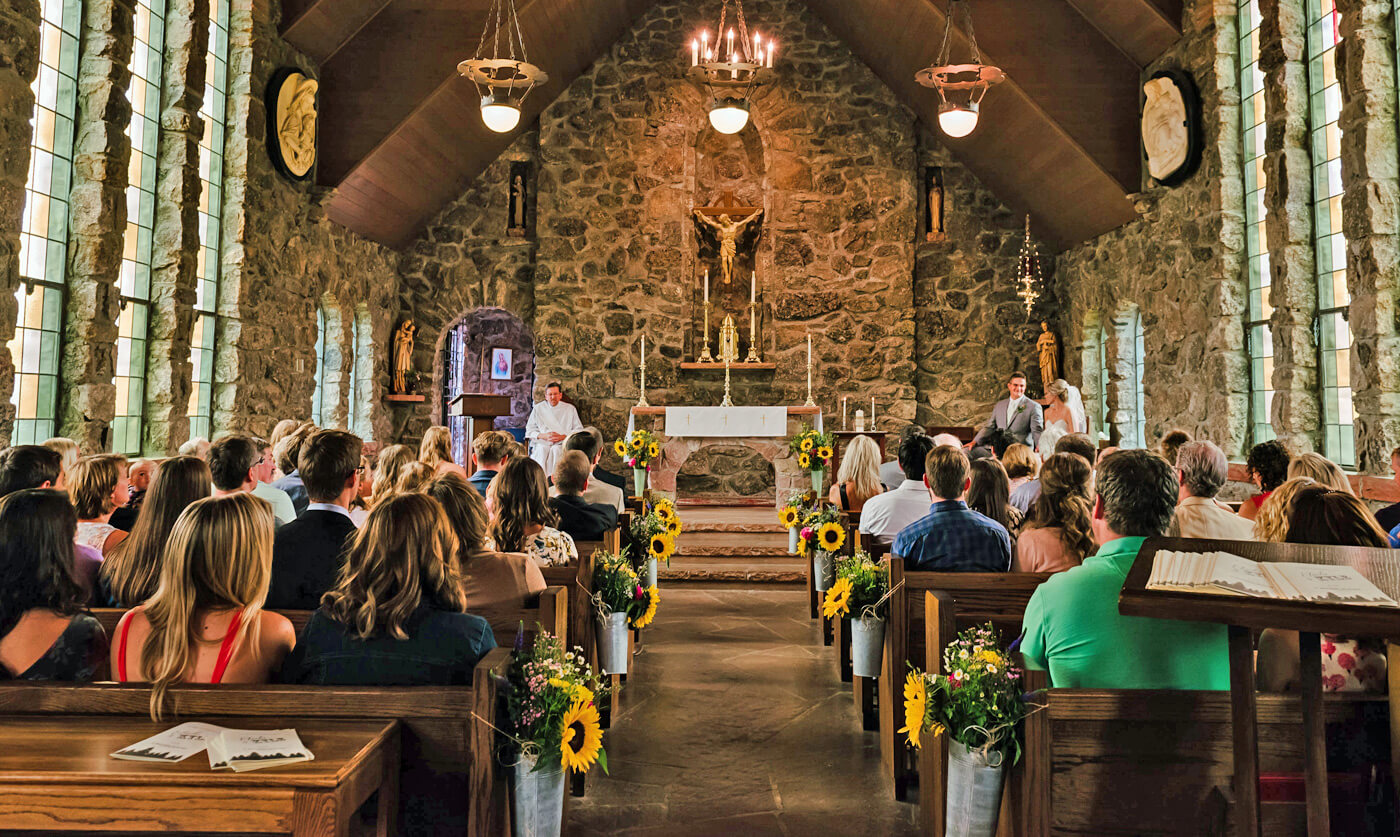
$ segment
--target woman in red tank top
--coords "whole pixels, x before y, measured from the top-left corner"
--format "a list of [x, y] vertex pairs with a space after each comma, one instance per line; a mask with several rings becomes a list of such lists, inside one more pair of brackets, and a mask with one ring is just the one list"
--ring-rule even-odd
[[174, 683], [266, 682], [296, 641], [288, 619], [262, 610], [270, 577], [273, 521], [270, 505], [248, 493], [240, 493], [224, 497], [199, 500], [186, 508], [174, 525], [163, 556], [159, 588], [147, 602], [124, 615], [117, 628], [111, 668], [119, 682], [143, 681], [152, 683], [151, 715], [158, 720], [167, 690]]

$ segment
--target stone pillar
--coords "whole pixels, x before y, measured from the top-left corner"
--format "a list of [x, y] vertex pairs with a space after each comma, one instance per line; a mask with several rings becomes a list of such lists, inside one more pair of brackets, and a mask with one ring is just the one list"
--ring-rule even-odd
[[1278, 438], [1296, 453], [1316, 449], [1321, 418], [1318, 388], [1317, 348], [1314, 333], [1317, 296], [1311, 216], [1312, 180], [1308, 130], [1309, 107], [1306, 59], [1306, 26], [1303, 5], [1295, 0], [1260, 0], [1260, 68], [1265, 73], [1264, 92], [1266, 105], [1265, 196], [1266, 217], [1265, 224], [1271, 268], [1271, 324], [1274, 354], [1272, 423]]
[[85, 4], [82, 32], [82, 50], [78, 72], [78, 105], [74, 157], [74, 178], [70, 201], [70, 233], [68, 283], [60, 376], [59, 433], [74, 439], [86, 453], [107, 449], [115, 407], [114, 380], [119, 302], [118, 281], [127, 213], [125, 193], [131, 149], [126, 132], [133, 111], [126, 95], [130, 80], [134, 17], [134, 0], [95, 0]]
[[1344, 191], [1342, 200], [1343, 226], [1347, 243], [1347, 280], [1351, 298], [1349, 321], [1352, 333], [1351, 380], [1356, 416], [1355, 428], [1358, 471], [1389, 474], [1391, 447], [1400, 441], [1400, 325], [1397, 320], [1397, 293], [1400, 289], [1400, 224], [1396, 223], [1400, 197], [1397, 152], [1395, 39], [1390, 4], [1365, 0], [1339, 0], [1341, 41], [1336, 51], [1343, 103], [1339, 119]]
[[210, 14], [210, 0], [180, 0], [169, 7], [166, 20], [160, 140], [157, 157], [157, 199], [153, 233], [151, 292], [143, 452], [154, 455], [172, 455], [189, 436], [188, 405], [192, 383], [190, 349], [197, 282], [197, 260], [200, 247], [198, 210], [202, 187], [199, 169], [203, 121], [199, 116], [205, 86]]
[[[8, 343], [13, 336], [17, 316], [15, 292], [20, 283], [19, 242], [32, 135], [31, 121], [35, 101], [30, 86], [36, 77], [39, 61], [41, 11], [37, 0], [0, 0], [0, 343]], [[10, 402], [14, 379], [13, 361], [8, 351], [0, 351], [0, 444], [8, 443], [13, 425], [14, 409]]]

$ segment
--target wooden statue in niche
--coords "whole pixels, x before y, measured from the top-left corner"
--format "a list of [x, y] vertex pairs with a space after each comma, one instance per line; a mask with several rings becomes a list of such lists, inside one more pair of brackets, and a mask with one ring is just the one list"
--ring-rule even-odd
[[925, 188], [927, 220], [926, 225], [926, 242], [938, 242], [946, 239], [945, 220], [946, 196], [942, 166], [927, 166], [925, 170]]
[[693, 213], [702, 234], [707, 233], [714, 238], [719, 250], [720, 275], [725, 286], [731, 284], [735, 274], [735, 266], [740, 244], [750, 224], [756, 225], [763, 211], [761, 207], [739, 205], [732, 192], [726, 192], [716, 206], [697, 207]]
[[507, 236], [522, 238], [526, 236], [526, 228], [528, 189], [528, 178], [530, 165], [528, 161], [511, 161], [508, 185], [508, 219]]
[[[731, 191], [725, 191], [713, 206], [695, 206], [692, 216], [696, 224], [699, 249], [697, 264], [698, 296], [709, 302], [711, 322], [718, 323], [731, 316], [737, 321], [750, 321], [748, 346], [744, 347], [755, 363], [759, 360], [756, 344], [761, 328], [757, 321], [762, 319], [758, 303], [756, 267], [757, 238], [761, 233], [762, 207], [740, 203]], [[697, 316], [696, 327], [701, 325]]]

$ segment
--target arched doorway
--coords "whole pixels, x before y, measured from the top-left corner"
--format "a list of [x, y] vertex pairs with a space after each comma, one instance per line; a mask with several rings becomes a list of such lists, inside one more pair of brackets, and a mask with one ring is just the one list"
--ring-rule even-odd
[[448, 402], [463, 392], [509, 395], [511, 399], [511, 415], [497, 418], [496, 429], [523, 431], [532, 405], [535, 370], [534, 339], [529, 327], [517, 316], [502, 308], [479, 308], [465, 314], [447, 330], [441, 353], [440, 413], [452, 434], [453, 459], [464, 466], [469, 462], [469, 441], [466, 437], [466, 419], [448, 417]]

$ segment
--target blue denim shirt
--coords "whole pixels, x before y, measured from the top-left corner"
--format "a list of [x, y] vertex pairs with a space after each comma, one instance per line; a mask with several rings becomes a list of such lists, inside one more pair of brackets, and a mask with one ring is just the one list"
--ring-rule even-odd
[[978, 512], [969, 509], [965, 502], [948, 500], [932, 503], [929, 514], [901, 530], [895, 539], [891, 552], [903, 558], [906, 570], [925, 571], [1005, 572], [1011, 568], [1011, 552], [1009, 535], [1001, 525]]
[[427, 685], [471, 685], [474, 666], [495, 646], [493, 633], [486, 620], [478, 616], [421, 605], [403, 626], [409, 638], [401, 640], [385, 634], [362, 640], [350, 627], [332, 619], [323, 608], [313, 614], [282, 670], [282, 682], [325, 685], [373, 685], [396, 686]]

